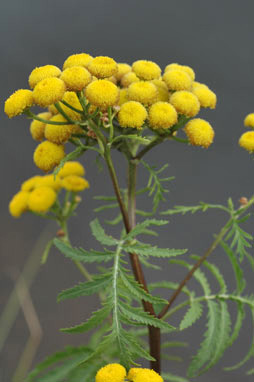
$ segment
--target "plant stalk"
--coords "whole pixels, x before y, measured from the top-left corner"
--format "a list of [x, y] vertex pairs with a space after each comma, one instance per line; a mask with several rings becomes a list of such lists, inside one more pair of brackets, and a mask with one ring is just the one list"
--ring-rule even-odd
[[[128, 170], [128, 214], [130, 226], [131, 230], [135, 227], [136, 223], [136, 185], [137, 169], [137, 165], [134, 161], [129, 161]], [[149, 339], [150, 355], [156, 360], [150, 362], [150, 367], [157, 372], [160, 373], [161, 369], [160, 352], [160, 340], [161, 336], [160, 329], [152, 326], [148, 326], [149, 334]], [[144, 310], [147, 311], [154, 316], [156, 316], [152, 304], [143, 301]], [[137, 255], [132, 255], [131, 260], [139, 262]], [[133, 263], [135, 270], [137, 265], [138, 264]], [[133, 256], [135, 258], [132, 260]]]

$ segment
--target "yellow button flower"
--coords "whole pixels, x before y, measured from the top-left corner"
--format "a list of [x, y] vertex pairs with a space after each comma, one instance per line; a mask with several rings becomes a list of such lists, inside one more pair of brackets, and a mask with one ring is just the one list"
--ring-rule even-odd
[[28, 208], [32, 211], [38, 213], [44, 213], [46, 212], [52, 207], [56, 200], [56, 194], [55, 192], [52, 188], [44, 186], [43, 187], [39, 187], [35, 189], [29, 194], [28, 203]]
[[76, 161], [69, 161], [64, 164], [64, 165], [60, 170], [58, 174], [59, 177], [63, 178], [70, 175], [83, 176], [85, 175], [85, 170], [82, 164]]
[[195, 77], [195, 73], [193, 69], [190, 67], [185, 65], [181, 65], [176, 63], [172, 63], [172, 64], [167, 65], [164, 72], [171, 70], [179, 69], [187, 73], [191, 78], [194, 82]]
[[92, 75], [93, 75], [98, 78], [104, 78], [109, 77], [116, 74], [118, 70], [117, 64], [114, 59], [111, 58], [106, 56], [99, 56], [94, 58], [89, 62], [88, 69]]
[[80, 54], [75, 54], [68, 57], [65, 61], [63, 66], [63, 70], [75, 66], [81, 66], [87, 68], [89, 62], [94, 58], [88, 54], [84, 53], [78, 53]]
[[144, 123], [144, 122], [147, 117], [147, 112], [145, 108], [141, 103], [134, 101], [128, 101], [122, 105], [118, 114], [118, 120], [121, 127], [130, 127], [140, 129]]
[[163, 379], [158, 373], [151, 369], [140, 368], [133, 368], [132, 370], [131, 368], [128, 374], [128, 379], [129, 379], [133, 382], [163, 382]]
[[89, 184], [87, 180], [79, 176], [75, 175], [68, 175], [62, 179], [62, 187], [69, 191], [78, 192], [82, 191], [85, 189], [89, 188]]
[[34, 176], [32, 177], [31, 177], [22, 183], [21, 188], [22, 191], [27, 191], [29, 192], [35, 188], [36, 182], [42, 177], [40, 176]]
[[171, 93], [169, 93], [167, 86], [162, 80], [156, 79], [151, 81], [156, 87], [158, 92], [156, 102], [158, 101], [167, 102], [169, 101], [169, 95], [171, 95]]
[[27, 210], [28, 206], [28, 202], [29, 192], [25, 191], [21, 190], [23, 191], [20, 191], [16, 194], [14, 195], [9, 204], [9, 211], [12, 216], [17, 218], [21, 216], [21, 214], [25, 212]]
[[[37, 120], [33, 120], [31, 124], [30, 125], [30, 132], [32, 136], [33, 139], [37, 141], [42, 141], [44, 138], [44, 133], [46, 124], [43, 122]], [[42, 112], [44, 113], [39, 113], [37, 116], [45, 120], [49, 120], [52, 116], [53, 115], [49, 112]]]
[[189, 117], [193, 117], [197, 115], [200, 109], [200, 104], [197, 97], [192, 93], [188, 91], [179, 91], [174, 93], [173, 93], [170, 98], [170, 103], [174, 106], [178, 113], [183, 114]]
[[210, 124], [206, 121], [202, 119], [198, 118], [192, 120], [187, 123], [184, 129], [185, 132], [188, 138], [190, 143], [195, 146], [201, 146], [205, 148], [207, 148], [212, 144], [214, 137], [214, 131]]
[[172, 69], [164, 73], [163, 78], [169, 89], [170, 90], [178, 91], [181, 90], [188, 90], [190, 89], [192, 84], [192, 80], [190, 76], [184, 71], [180, 69]]
[[58, 145], [54, 143], [48, 141], [44, 141], [38, 145], [34, 152], [33, 158], [36, 165], [39, 168], [45, 172], [51, 171], [55, 166], [57, 166], [64, 157], [65, 156], [64, 147], [63, 145]]
[[[54, 143], [59, 144], [66, 143], [69, 139], [75, 128], [75, 125], [67, 125], [69, 124], [64, 125], [46, 124], [44, 133], [47, 140]], [[65, 118], [60, 114], [57, 114], [50, 119], [50, 121], [55, 122], [67, 122]]]
[[118, 63], [117, 66], [117, 73], [116, 71], [115, 76], [118, 82], [119, 81], [120, 81], [123, 76], [131, 71], [131, 66], [129, 64], [125, 63]]
[[240, 139], [239, 140], [239, 145], [243, 148], [252, 153], [254, 152], [254, 131], [248, 131], [241, 135]]
[[122, 76], [121, 81], [121, 83], [122, 87], [126, 88], [127, 87], [133, 83], [141, 81], [139, 79], [134, 72], [130, 72]]
[[130, 100], [136, 101], [146, 105], [152, 104], [157, 98], [158, 92], [156, 87], [153, 83], [144, 81], [140, 81], [131, 84], [128, 89], [128, 96]]
[[124, 380], [126, 376], [126, 371], [124, 367], [119, 364], [113, 363], [114, 364], [109, 364], [101, 368], [97, 373], [95, 378], [95, 382], [124, 382]]
[[67, 88], [67, 89], [75, 91], [80, 91], [86, 87], [91, 81], [92, 77], [88, 70], [83, 67], [79, 66], [74, 66], [64, 70], [60, 78], [63, 80]]
[[32, 71], [29, 77], [29, 84], [32, 89], [42, 80], [47, 79], [45, 78], [59, 77], [61, 74], [61, 70], [57, 67], [53, 65], [44, 65], [46, 66], [37, 67]]
[[62, 186], [61, 180], [59, 176], [55, 176], [52, 174], [48, 175], [47, 175], [39, 177], [35, 183], [35, 188], [47, 186], [45, 187], [49, 187], [56, 191], [60, 190]]
[[133, 71], [137, 76], [143, 80], [148, 80], [159, 79], [161, 75], [161, 70], [159, 66], [155, 63], [151, 61], [145, 60], [138, 60], [133, 63], [132, 68]]
[[4, 110], [10, 119], [11, 118], [20, 114], [22, 114], [25, 109], [31, 107], [33, 104], [33, 92], [29, 90], [25, 89], [20, 89], [16, 91], [5, 101], [5, 106]]
[[86, 88], [85, 94], [90, 103], [98, 107], [105, 108], [117, 104], [119, 96], [119, 90], [117, 86], [111, 82], [107, 80], [99, 80], [93, 82], [89, 84]]
[[149, 125], [155, 129], [167, 129], [171, 127], [175, 124], [177, 123], [178, 118], [177, 113], [174, 107], [170, 104], [166, 102], [157, 102], [151, 106], [149, 110]]
[[201, 85], [195, 85], [192, 91], [197, 97], [201, 106], [201, 107], [214, 109], [216, 106], [217, 99], [216, 94], [212, 91], [205, 85], [199, 84]]
[[66, 88], [65, 84], [61, 79], [53, 77], [54, 78], [47, 78], [39, 82], [35, 87], [33, 91], [33, 96], [35, 104], [36, 104], [42, 107], [46, 107], [50, 105], [60, 101], [63, 97], [66, 90]]
[[249, 127], [250, 127], [254, 128], [254, 113], [251, 113], [247, 115], [244, 120], [244, 126]]
[[59, 112], [56, 108], [54, 104], [50, 105], [48, 107], [49, 112], [53, 115], [60, 113]]

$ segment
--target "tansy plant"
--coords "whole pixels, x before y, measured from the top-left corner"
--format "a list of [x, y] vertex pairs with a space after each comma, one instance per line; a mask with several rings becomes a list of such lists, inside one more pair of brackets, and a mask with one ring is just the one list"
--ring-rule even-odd
[[[123, 63], [117, 64], [112, 58], [100, 56], [93, 58], [88, 54], [82, 53], [67, 57], [62, 70], [55, 66], [49, 65], [35, 68], [28, 77], [31, 90], [19, 89], [5, 101], [5, 112], [11, 118], [22, 113], [33, 120], [30, 126], [32, 138], [40, 142], [34, 152], [34, 162], [39, 169], [54, 174], [34, 176], [23, 183], [19, 192], [14, 196], [9, 205], [10, 213], [16, 218], [27, 210], [44, 218], [55, 219], [60, 228], [58, 236], [49, 243], [43, 256], [45, 263], [51, 244], [55, 245], [64, 256], [75, 263], [84, 277], [84, 281], [58, 294], [58, 301], [79, 297], [81, 304], [87, 295], [98, 294], [101, 306], [86, 321], [60, 331], [76, 334], [96, 329], [87, 343], [79, 347], [69, 347], [49, 357], [32, 371], [27, 380], [44, 382], [85, 381], [112, 382], [132, 381], [137, 382], [187, 381], [187, 379], [174, 375], [174, 364], [169, 362], [168, 373], [161, 372], [161, 357], [173, 362], [172, 348], [186, 344], [175, 340], [176, 334], [189, 328], [206, 312], [207, 322], [203, 341], [191, 361], [187, 373], [187, 378], [193, 378], [205, 372], [219, 361], [225, 352], [237, 339], [245, 317], [245, 312], [249, 309], [254, 320], [254, 297], [245, 295], [245, 281], [241, 264], [245, 258], [253, 266], [253, 257], [249, 253], [253, 237], [241, 227], [250, 216], [249, 209], [254, 205], [254, 198], [242, 199], [239, 207], [235, 207], [230, 198], [226, 206], [201, 202], [198, 206], [175, 206], [160, 213], [164, 216], [169, 215], [202, 212], [212, 209], [222, 210], [228, 217], [227, 223], [218, 232], [205, 253], [201, 256], [188, 254], [186, 249], [160, 248], [150, 244], [145, 235], [157, 235], [153, 229], [168, 224], [167, 220], [154, 218], [167, 192], [166, 183], [173, 179], [162, 174], [167, 166], [158, 169], [144, 161], [145, 155], [156, 146], [163, 144], [187, 144], [208, 148], [214, 140], [214, 131], [209, 122], [197, 117], [201, 107], [214, 109], [216, 105], [216, 95], [208, 86], [195, 81], [195, 73], [190, 67], [177, 64], [168, 64], [163, 73], [156, 63], [140, 59], [131, 65]], [[119, 236], [111, 236], [109, 227], [105, 230], [97, 217], [90, 224], [92, 233], [101, 246], [100, 250], [76, 248], [72, 245], [68, 236], [67, 223], [76, 210], [81, 199], [78, 193], [90, 186], [84, 177], [84, 167], [75, 160], [85, 154], [90, 149], [104, 160], [114, 192], [114, 196], [99, 196], [95, 198], [102, 203], [95, 212], [111, 209], [119, 210], [114, 219], [106, 222], [113, 226], [119, 224]], [[235, 275], [236, 285], [235, 290], [229, 290], [219, 267], [207, 260], [218, 246], [222, 247]], [[144, 268], [161, 269], [151, 261], [160, 257], [171, 264], [168, 280], [147, 284]], [[128, 171], [128, 185], [120, 187], [112, 156], [113, 150], [120, 152], [126, 160]], [[146, 188], [136, 189], [137, 166], [142, 166], [148, 174], [148, 182]], [[149, 212], [136, 208], [136, 195], [152, 198], [152, 207]], [[174, 266], [185, 268], [186, 276], [176, 283], [169, 278]], [[227, 370], [238, 368], [254, 356], [254, 339], [246, 358]], [[253, 152], [253, 141], [242, 137], [239, 144]], [[188, 281], [193, 277], [201, 287], [198, 292], [189, 288]], [[153, 291], [160, 288], [168, 289], [168, 299], [161, 298]], [[171, 317], [181, 311], [182, 317], [176, 326], [171, 324]], [[99, 263], [97, 274], [91, 274], [88, 270], [90, 263]], [[234, 303], [237, 311], [235, 317], [228, 311], [229, 303]], [[33, 105], [46, 109], [35, 115], [32, 110]], [[217, 285], [212, 287], [206, 276], [214, 278]], [[165, 341], [164, 336], [174, 334], [174, 341]], [[144, 360], [150, 361], [150, 369], [144, 369]], [[184, 298], [177, 304], [179, 294]], [[70, 148], [66, 154], [67, 143]]]

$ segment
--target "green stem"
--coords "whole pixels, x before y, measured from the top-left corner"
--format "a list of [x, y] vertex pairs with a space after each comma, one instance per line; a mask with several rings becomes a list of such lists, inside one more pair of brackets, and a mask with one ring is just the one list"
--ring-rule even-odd
[[27, 110], [23, 112], [25, 113], [23, 114], [26, 114], [28, 118], [36, 120], [42, 122], [46, 124], [59, 125], [68, 125], [72, 123], [67, 122], [58, 122], [44, 119], [40, 117], [39, 117], [33, 113], [29, 110]]
[[161, 143], [165, 140], [165, 137], [157, 136], [157, 137], [153, 139], [153, 141], [145, 147], [136, 155], [134, 159], [140, 160], [143, 156], [153, 148]]

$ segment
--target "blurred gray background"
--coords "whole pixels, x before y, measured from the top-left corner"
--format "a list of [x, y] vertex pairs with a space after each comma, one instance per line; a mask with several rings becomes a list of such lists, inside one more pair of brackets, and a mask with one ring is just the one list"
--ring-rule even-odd
[[[254, 0], [239, 1], [235, 0], [187, 0], [163, 1], [141, 0], [137, 1], [95, 0], [53, 1], [11, 0], [1, 3], [0, 22], [1, 54], [1, 87], [0, 172], [2, 177], [1, 186], [1, 210], [0, 305], [2, 311], [12, 290], [15, 278], [34, 249], [41, 246], [37, 239], [40, 234], [44, 234], [43, 245], [47, 244], [45, 236], [52, 237], [56, 229], [46, 222], [28, 214], [16, 220], [8, 214], [8, 203], [12, 195], [17, 192], [22, 181], [38, 172], [32, 160], [32, 153], [37, 144], [30, 138], [29, 123], [23, 116], [10, 121], [3, 113], [4, 100], [17, 88], [26, 88], [28, 75], [35, 66], [53, 64], [61, 67], [65, 59], [71, 54], [85, 52], [95, 55], [109, 55], [119, 62], [131, 63], [138, 59], [150, 59], [155, 61], [163, 68], [169, 63], [176, 62], [194, 67], [198, 81], [207, 83], [218, 95], [218, 105], [215, 111], [206, 111], [201, 114], [210, 121], [216, 132], [215, 143], [207, 150], [190, 147], [176, 143], [165, 144], [154, 150], [146, 159], [151, 164], [162, 165], [169, 162], [168, 175], [175, 175], [176, 180], [170, 184], [170, 193], [167, 201], [161, 208], [166, 209], [176, 204], [195, 204], [201, 201], [225, 203], [230, 194], [237, 205], [240, 196], [249, 196], [253, 194], [253, 162], [248, 153], [238, 147], [239, 136], [244, 131], [243, 120], [247, 113], [253, 112], [254, 73], [253, 24]], [[46, 265], [42, 266], [32, 287], [31, 294], [44, 333], [36, 358], [36, 362], [69, 344], [85, 343], [86, 337], [59, 333], [59, 328], [74, 325], [87, 317], [99, 304], [93, 297], [56, 304], [56, 297], [59, 291], [70, 286], [82, 278], [74, 266], [53, 249]], [[166, 247], [189, 248], [191, 253], [202, 254], [210, 244], [214, 233], [218, 232], [226, 218], [222, 213], [209, 212], [203, 215], [171, 217], [169, 226], [160, 230], [161, 234], [158, 244]], [[100, 204], [93, 200], [93, 196], [103, 193], [110, 195], [112, 190], [105, 171], [99, 173], [95, 164], [95, 155], [89, 153], [83, 158], [91, 188], [84, 193], [78, 218], [73, 218], [71, 224], [71, 238], [74, 245], [81, 245], [88, 249], [97, 247], [89, 231], [89, 221], [95, 217], [94, 208]], [[228, 350], [223, 360], [207, 374], [198, 378], [199, 382], [222, 381], [252, 381], [253, 377], [244, 376], [245, 369], [229, 373], [224, 372], [223, 368], [243, 358], [250, 344], [251, 319], [248, 315], [240, 338], [232, 349]], [[1, 382], [9, 381], [16, 366], [29, 333], [22, 313], [19, 314], [0, 356]], [[163, 367], [171, 372], [184, 374], [190, 358], [200, 342], [206, 321], [202, 320], [194, 327], [185, 333], [190, 344], [189, 348], [177, 350], [176, 354], [183, 357], [184, 363], [176, 366], [166, 360]], [[226, 257], [219, 249], [211, 259], [222, 267], [232, 291], [234, 287], [233, 275]], [[168, 280], [180, 280], [184, 274], [181, 269], [177, 272], [163, 262], [163, 277]], [[125, 163], [115, 156], [122, 187], [126, 179], [124, 172]], [[249, 284], [249, 292], [253, 292], [253, 274], [246, 263], [245, 268]], [[147, 280], [163, 279], [161, 273], [148, 271]], [[144, 185], [148, 173], [140, 167], [140, 186]], [[151, 201], [142, 204], [149, 209]], [[253, 359], [248, 365], [248, 369], [253, 368]], [[251, 233], [253, 222], [247, 226]], [[184, 338], [179, 335], [172, 338]]]

